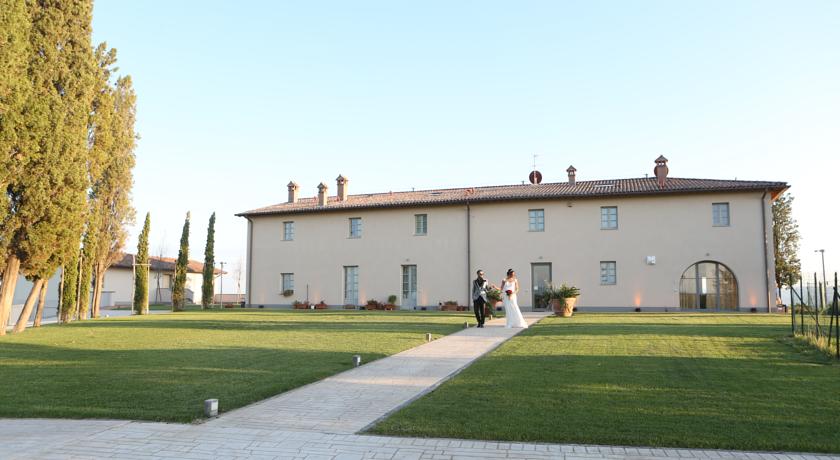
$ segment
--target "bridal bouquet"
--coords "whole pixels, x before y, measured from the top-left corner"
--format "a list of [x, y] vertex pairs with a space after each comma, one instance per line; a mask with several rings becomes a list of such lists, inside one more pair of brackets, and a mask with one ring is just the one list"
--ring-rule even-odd
[[512, 296], [513, 292], [513, 290], [506, 290], [505, 292], [508, 296], [508, 297]]

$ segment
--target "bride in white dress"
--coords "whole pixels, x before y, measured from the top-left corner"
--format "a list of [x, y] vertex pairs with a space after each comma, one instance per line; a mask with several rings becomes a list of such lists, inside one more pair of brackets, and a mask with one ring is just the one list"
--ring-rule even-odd
[[[502, 283], [502, 294], [506, 318], [506, 328], [528, 328], [528, 325], [524, 319], [517, 302], [517, 294], [519, 290], [519, 284], [513, 269], [508, 269], [507, 276]], [[506, 292], [511, 292], [510, 296]]]

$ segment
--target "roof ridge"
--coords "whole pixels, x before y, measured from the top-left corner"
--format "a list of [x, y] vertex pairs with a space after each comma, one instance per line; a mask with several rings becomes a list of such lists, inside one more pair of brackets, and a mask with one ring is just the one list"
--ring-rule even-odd
[[[536, 199], [581, 198], [601, 196], [634, 195], [649, 195], [675, 193], [688, 193], [757, 190], [768, 188], [783, 190], [789, 187], [786, 182], [727, 179], [713, 179], [669, 177], [667, 187], [659, 188], [656, 177], [634, 177], [630, 178], [582, 180], [574, 183], [565, 182], [556, 182], [537, 184], [513, 184], [416, 190], [395, 192], [391, 191], [350, 195], [344, 201], [330, 195], [326, 206], [316, 206], [317, 201], [315, 197], [305, 197], [294, 203], [283, 202], [239, 213], [238, 216], [283, 213], [326, 211], [330, 210], [421, 205], [451, 204], [469, 201], [498, 201], [522, 199]], [[601, 187], [613, 185], [616, 187]]]

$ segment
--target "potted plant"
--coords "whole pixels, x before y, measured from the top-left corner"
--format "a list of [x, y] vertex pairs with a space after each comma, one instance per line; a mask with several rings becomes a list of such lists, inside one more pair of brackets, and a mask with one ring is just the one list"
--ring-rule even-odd
[[441, 310], [444, 311], [458, 311], [458, 302], [452, 300], [448, 300], [442, 303]]
[[305, 302], [297, 301], [297, 300], [293, 302], [293, 308], [296, 309], [309, 309], [310, 305], [309, 306], [309, 302]]
[[395, 310], [396, 308], [397, 296], [395, 295], [389, 295], [385, 307], [386, 310]]
[[580, 291], [577, 287], [569, 286], [564, 283], [558, 288], [550, 287], [547, 291], [551, 301], [553, 310], [557, 316], [570, 317], [572, 316], [577, 297], [580, 295]]
[[[497, 288], [492, 287], [486, 290], [487, 306], [485, 312], [485, 316], [491, 317], [494, 311], [500, 311], [495, 308], [498, 303], [502, 302], [502, 291]], [[488, 308], [491, 313], [488, 316], [487, 312]]]
[[322, 300], [317, 304], [315, 305], [315, 309], [327, 309], [327, 304]]
[[383, 304], [373, 299], [371, 299], [367, 301], [366, 305], [366, 309], [369, 310], [383, 310]]

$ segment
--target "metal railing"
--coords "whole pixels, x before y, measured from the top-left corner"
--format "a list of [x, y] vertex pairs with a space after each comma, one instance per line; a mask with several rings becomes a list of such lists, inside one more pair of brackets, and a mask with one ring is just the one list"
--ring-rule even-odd
[[835, 272], [833, 288], [829, 289], [820, 282], [814, 273], [814, 283], [806, 286], [801, 276], [798, 283], [799, 289], [797, 293], [795, 281], [792, 277], [789, 281], [790, 295], [791, 333], [795, 336], [799, 336], [811, 342], [817, 347], [826, 351], [840, 361], [840, 292], [838, 288], [838, 276]]

